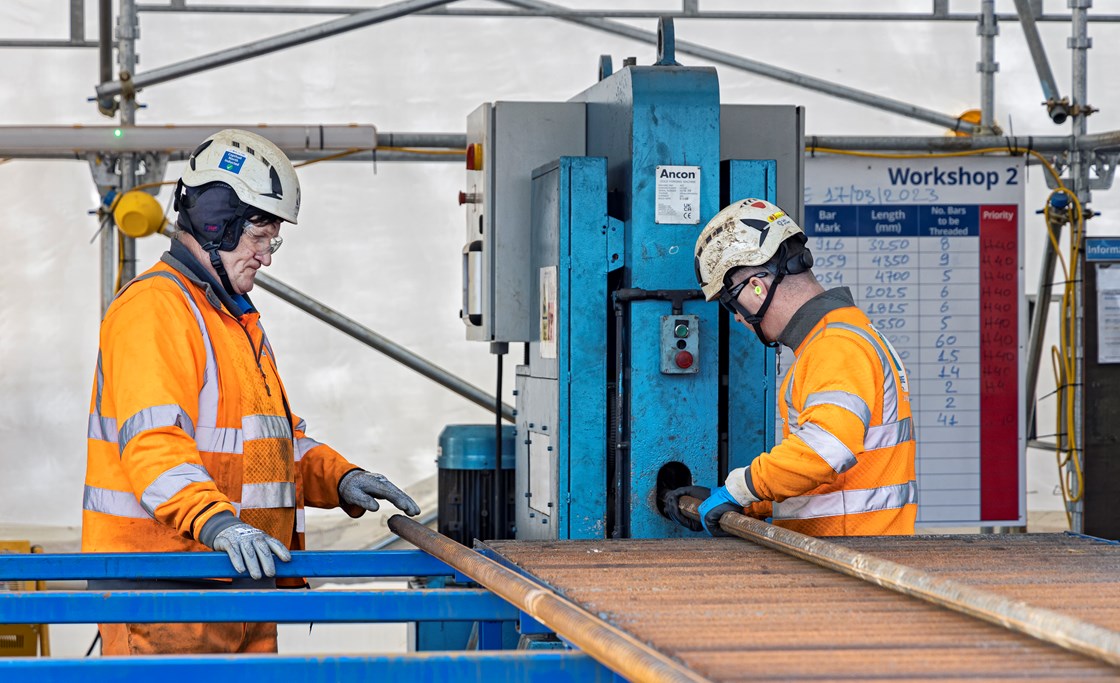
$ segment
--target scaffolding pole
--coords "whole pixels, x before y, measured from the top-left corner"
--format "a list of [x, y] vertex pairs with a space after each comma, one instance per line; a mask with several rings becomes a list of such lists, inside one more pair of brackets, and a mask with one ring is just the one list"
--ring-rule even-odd
[[[1087, 132], [1087, 118], [1091, 111], [1088, 104], [1087, 87], [1088, 51], [1093, 44], [1088, 34], [1088, 12], [1093, 0], [1067, 0], [1072, 13], [1071, 34], [1068, 44], [1071, 51], [1073, 123], [1071, 133], [1075, 143], [1071, 154], [1071, 171], [1072, 189], [1084, 209], [1091, 200], [1089, 171], [1092, 156], [1075, 145]], [[1072, 379], [1073, 407], [1073, 424], [1066, 426], [1072, 435], [1072, 450], [1067, 468], [1076, 483], [1074, 468], [1084, 472], [1083, 451], [1083, 343], [1082, 334], [1084, 289], [1081, 276], [1071, 283], [1076, 297], [1073, 322], [1074, 374]], [[1083, 500], [1070, 503], [1071, 531], [1080, 532], [1084, 529]], [[1082, 274], [1086, 265], [1082, 248], [1076, 266]], [[1071, 241], [1085, 239], [1071, 231]], [[1081, 492], [1075, 489], [1072, 493], [1075, 498]], [[1085, 220], [1082, 214], [1077, 220]]]
[[[132, 77], [132, 88], [137, 89], [193, 74], [333, 36], [356, 29], [391, 20], [423, 9], [445, 4], [454, 0], [404, 0], [399, 2], [275, 36], [262, 40], [194, 58], [149, 71]], [[98, 85], [96, 89], [99, 98], [121, 94], [124, 86], [120, 80]]]
[[[675, 42], [676, 52], [689, 54], [714, 63], [720, 64], [900, 115], [934, 124], [946, 128], [970, 133], [979, 132], [977, 127], [958, 118], [897, 100], [881, 96], [754, 60], [713, 49], [699, 44], [678, 40]], [[591, 19], [558, 15], [559, 19], [647, 43], [658, 44], [657, 32], [643, 30], [618, 22], [602, 19]], [[564, 8], [541, 0], [499, 0], [503, 3], [525, 8], [554, 11]]]
[[980, 19], [978, 23], [977, 32], [981, 39], [981, 60], [977, 65], [977, 70], [980, 74], [981, 88], [981, 129], [986, 132], [994, 131], [995, 127], [995, 75], [999, 69], [999, 65], [995, 58], [995, 39], [999, 32], [995, 11], [995, 0], [982, 0]]

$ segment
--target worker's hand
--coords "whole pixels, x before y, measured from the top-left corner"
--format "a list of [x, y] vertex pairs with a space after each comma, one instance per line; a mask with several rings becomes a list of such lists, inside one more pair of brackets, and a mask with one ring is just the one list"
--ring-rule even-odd
[[728, 491], [727, 486], [716, 488], [711, 494], [699, 507], [699, 513], [704, 530], [713, 536], [728, 536], [729, 534], [721, 529], [719, 521], [723, 514], [729, 511], [743, 513], [743, 507]]
[[379, 504], [376, 499], [386, 499], [410, 517], [420, 514], [420, 509], [413, 499], [382, 475], [358, 470], [353, 470], [342, 478], [338, 487], [341, 500], [345, 503], [359, 506], [369, 511], [379, 510]]
[[253, 579], [260, 579], [264, 576], [273, 577], [276, 573], [273, 555], [287, 563], [291, 558], [290, 552], [283, 543], [259, 529], [243, 522], [238, 522], [223, 529], [214, 536], [212, 548], [217, 551], [223, 551], [227, 553], [235, 570], [240, 574], [248, 570]]
[[681, 496], [691, 496], [702, 501], [710, 497], [710, 488], [695, 486], [687, 486], [666, 491], [662, 496], [663, 508], [668, 517], [678, 524], [687, 528], [694, 532], [699, 532], [704, 530], [701, 522], [686, 516], [680, 511], [679, 503]]

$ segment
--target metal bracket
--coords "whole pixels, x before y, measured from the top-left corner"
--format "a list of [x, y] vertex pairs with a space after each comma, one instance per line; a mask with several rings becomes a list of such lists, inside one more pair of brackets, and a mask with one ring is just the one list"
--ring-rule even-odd
[[[87, 158], [98, 194], [103, 197], [110, 191], [119, 191], [122, 186], [120, 163], [124, 153], [107, 153], [88, 154]], [[163, 181], [169, 155], [165, 153], [152, 152], [134, 153], [136, 165], [136, 179], [138, 185]], [[154, 196], [158, 194], [159, 186], [144, 189]]]
[[[1111, 152], [1109, 153], [1092, 153], [1092, 158], [1090, 164], [1089, 190], [1106, 190], [1111, 188], [1115, 174], [1117, 164], [1120, 159], [1120, 152]], [[1056, 162], [1054, 164], [1067, 188], [1073, 179], [1063, 173], [1068, 170], [1068, 165]], [[1049, 189], [1057, 189], [1058, 185], [1050, 173], [1045, 173], [1044, 177]]]
[[598, 80], [601, 81], [612, 75], [613, 71], [613, 63], [610, 55], [601, 55], [599, 59], [598, 70]]
[[657, 52], [658, 58], [654, 65], [661, 66], [681, 66], [675, 59], [675, 33], [673, 19], [670, 17], [664, 17], [659, 18], [657, 38]]

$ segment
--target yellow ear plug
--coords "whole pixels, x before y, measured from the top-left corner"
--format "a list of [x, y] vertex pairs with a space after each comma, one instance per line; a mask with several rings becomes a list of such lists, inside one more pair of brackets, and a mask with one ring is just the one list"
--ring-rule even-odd
[[756, 295], [761, 295], [762, 291], [762, 290], [761, 286], [755, 286], [754, 291]]

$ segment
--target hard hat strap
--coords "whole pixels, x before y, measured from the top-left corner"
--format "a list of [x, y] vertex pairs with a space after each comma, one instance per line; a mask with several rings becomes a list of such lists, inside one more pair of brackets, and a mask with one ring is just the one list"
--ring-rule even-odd
[[225, 290], [231, 296], [237, 296], [238, 292], [235, 292], [226, 270], [220, 258], [218, 249], [214, 242], [207, 247], [211, 265], [218, 275]]
[[761, 323], [765, 314], [773, 300], [774, 295], [779, 285], [784, 278], [785, 272], [779, 272], [775, 277], [773, 282], [767, 290], [767, 294], [757, 313], [751, 314], [739, 303], [738, 298], [731, 302], [733, 306], [737, 309], [746, 322], [750, 324], [754, 330], [760, 342], [765, 346], [771, 348], [777, 348], [780, 344], [776, 341], [771, 341], [767, 340], [761, 328]]

